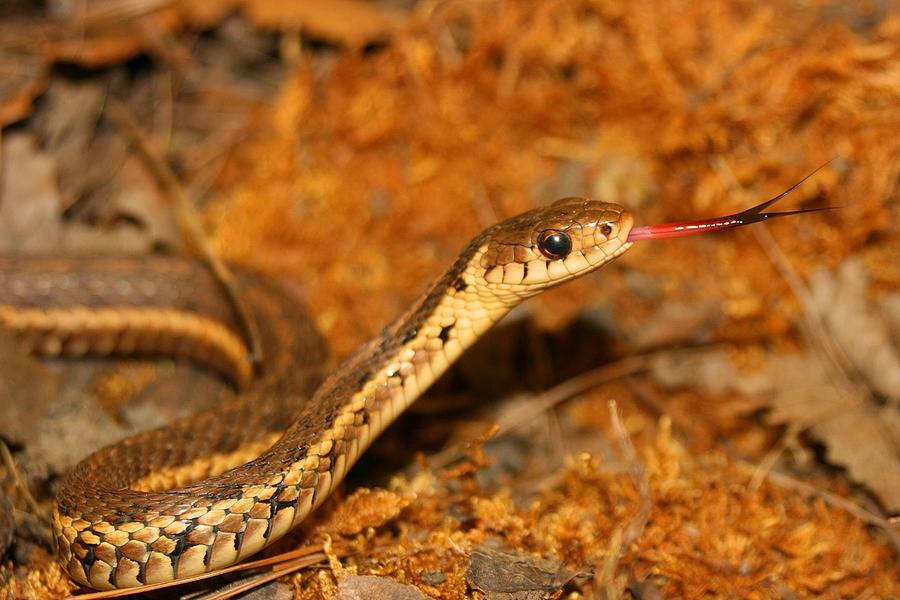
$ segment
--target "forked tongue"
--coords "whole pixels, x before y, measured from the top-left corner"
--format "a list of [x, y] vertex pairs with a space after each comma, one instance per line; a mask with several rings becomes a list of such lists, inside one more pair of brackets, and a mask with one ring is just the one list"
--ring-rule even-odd
[[811, 212], [816, 212], [838, 208], [833, 206], [775, 212], [763, 212], [768, 208], [792, 192], [817, 171], [815, 170], [793, 186], [777, 196], [739, 213], [706, 219], [684, 221], [636, 227], [632, 228], [627, 238], [629, 242], [641, 240], [669, 238], [739, 227], [768, 219]]

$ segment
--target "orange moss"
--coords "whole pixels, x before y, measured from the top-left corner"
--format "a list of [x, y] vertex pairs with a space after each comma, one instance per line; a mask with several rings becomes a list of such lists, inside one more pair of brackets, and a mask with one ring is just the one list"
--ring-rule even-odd
[[[565, 193], [591, 194], [602, 200], [627, 202], [641, 223], [730, 212], [777, 193], [835, 155], [839, 157], [798, 192], [793, 204], [847, 204], [843, 211], [772, 223], [769, 229], [801, 277], [860, 252], [875, 271], [879, 290], [895, 290], [900, 282], [895, 212], [900, 176], [900, 115], [897, 96], [900, 59], [900, 18], [863, 5], [843, 6], [825, 0], [797, 3], [545, 0], [466, 2], [423, 3], [380, 49], [304, 54], [254, 138], [240, 146], [219, 179], [219, 192], [205, 214], [215, 243], [226, 258], [296, 282], [339, 357], [375, 333], [452, 260], [473, 233], [495, 221]], [[331, 501], [306, 534], [346, 541], [354, 550], [343, 562], [360, 574], [384, 574], [415, 585], [434, 598], [467, 598], [466, 555], [486, 539], [498, 536], [517, 551], [552, 555], [574, 569], [594, 569], [613, 557], [633, 581], [652, 577], [666, 597], [772, 597], [788, 590], [800, 596], [897, 596], [900, 570], [885, 537], [842, 510], [765, 480], [757, 491], [750, 489], [755, 467], [727, 457], [719, 448], [724, 435], [741, 436], [735, 445], [758, 461], [771, 444], [758, 422], [739, 421], [733, 410], [715, 411], [703, 391], [689, 390], [667, 399], [667, 410], [693, 434], [684, 448], [646, 414], [628, 421], [650, 484], [651, 515], [640, 537], [627, 549], [611, 543], [638, 511], [639, 492], [621, 465], [583, 456], [534, 489], [519, 481], [483, 490], [475, 475], [488, 462], [477, 452], [454, 471], [401, 480], [390, 493], [360, 491], [338, 507]], [[640, 245], [598, 276], [573, 283], [530, 304], [541, 324], [560, 327], [585, 306], [603, 304], [626, 337], [637, 335], [664, 301], [719, 304], [731, 316], [716, 329], [720, 339], [791, 346], [800, 308], [750, 232], [693, 241]], [[51, 562], [0, 587], [0, 598], [62, 593], [70, 586]], [[317, 598], [336, 591], [330, 570], [306, 571], [294, 578], [298, 598]], [[577, 420], [584, 427], [602, 431], [606, 421], [595, 416]], [[816, 484], [846, 494], [836, 475]], [[443, 573], [443, 584], [423, 581], [426, 571]], [[631, 397], [629, 389], [611, 387], [611, 395]]]

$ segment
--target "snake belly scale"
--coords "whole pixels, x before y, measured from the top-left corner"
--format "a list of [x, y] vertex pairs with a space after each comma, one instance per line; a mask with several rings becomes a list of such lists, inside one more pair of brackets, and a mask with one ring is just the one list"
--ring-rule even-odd
[[[281, 537], [321, 504], [371, 442], [481, 335], [521, 301], [551, 287], [599, 268], [627, 250], [632, 218], [621, 206], [578, 198], [567, 198], [495, 225], [476, 237], [463, 251], [450, 269], [399, 317], [319, 382], [324, 355], [317, 333], [278, 286], [247, 276], [239, 276], [241, 292], [257, 315], [266, 352], [265, 370], [229, 405], [123, 440], [86, 458], [62, 481], [54, 514], [54, 531], [60, 560], [73, 580], [96, 589], [125, 588], [182, 578], [226, 567], [256, 552]], [[15, 332], [34, 352], [53, 355], [128, 353], [178, 354], [205, 361], [241, 383], [251, 380], [227, 302], [210, 291], [217, 287], [202, 267], [189, 261], [164, 258], [74, 260], [0, 257], [0, 326]]]

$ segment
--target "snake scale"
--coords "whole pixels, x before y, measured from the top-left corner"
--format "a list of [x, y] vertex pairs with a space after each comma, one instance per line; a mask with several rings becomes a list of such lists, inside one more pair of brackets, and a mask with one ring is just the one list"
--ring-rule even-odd
[[240, 292], [257, 315], [267, 358], [263, 374], [252, 380], [232, 311], [203, 267], [186, 260], [167, 258], [0, 258], [0, 325], [16, 333], [33, 352], [49, 355], [136, 353], [179, 355], [206, 362], [248, 387], [232, 404], [115, 443], [86, 458], [62, 481], [52, 522], [60, 560], [74, 581], [98, 589], [124, 588], [172, 580], [221, 569], [255, 553], [285, 534], [319, 506], [371, 442], [480, 336], [523, 300], [610, 262], [631, 247], [632, 216], [618, 205], [569, 197], [494, 225], [473, 239], [446, 273], [401, 315], [319, 382], [324, 355], [317, 335], [291, 298], [274, 284], [246, 275], [239, 276]]

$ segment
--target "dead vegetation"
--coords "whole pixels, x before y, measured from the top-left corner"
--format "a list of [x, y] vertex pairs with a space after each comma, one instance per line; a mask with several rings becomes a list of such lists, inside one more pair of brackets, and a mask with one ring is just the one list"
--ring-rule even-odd
[[[887, 518], [900, 509], [900, 208], [900, 17], [882, 2], [613, 2], [585, 0], [282, 3], [265, 0], [91, 0], [79, 3], [8, 3], [0, 9], [0, 125], [0, 250], [39, 252], [186, 252], [171, 198], [112, 105], [139, 124], [148, 147], [198, 206], [211, 247], [220, 257], [294, 284], [339, 358], [373, 335], [451, 261], [472, 234], [503, 217], [565, 195], [585, 195], [626, 205], [641, 224], [733, 212], [778, 193], [830, 158], [835, 160], [797, 192], [793, 206], [844, 205], [844, 209], [707, 238], [639, 244], [615, 265], [539, 298], [477, 349], [375, 447], [342, 491], [273, 551], [310, 547], [316, 562], [284, 569], [264, 597], [339, 598], [897, 597], [897, 526]], [[0, 543], [14, 523], [14, 542], [0, 571], [0, 598], [56, 598], [75, 590], [52, 560], [44, 521], [55, 478], [105, 438], [60, 437], [76, 425], [114, 438], [216, 400], [213, 378], [173, 364], [41, 364], [0, 339], [0, 435], [14, 451], [1, 469]], [[610, 362], [589, 384], [539, 393]]]

